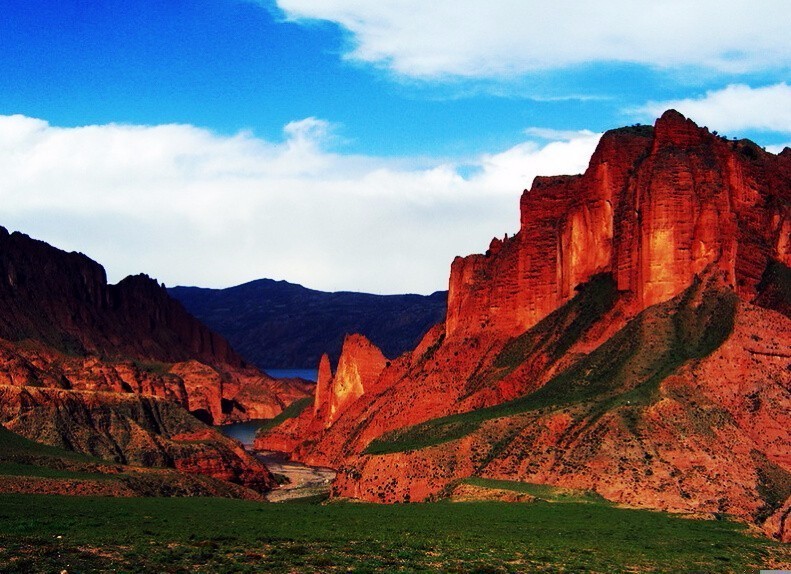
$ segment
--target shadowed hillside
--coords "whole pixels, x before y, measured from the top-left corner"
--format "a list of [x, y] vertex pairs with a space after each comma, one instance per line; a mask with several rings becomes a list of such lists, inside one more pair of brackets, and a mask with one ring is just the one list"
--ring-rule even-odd
[[387, 357], [393, 358], [414, 347], [431, 326], [444, 320], [447, 292], [437, 292], [429, 296], [413, 295], [380, 295], [346, 292], [321, 292], [283, 281], [262, 279], [226, 289], [209, 289], [193, 287], [171, 287], [168, 292], [183, 304], [187, 310], [212, 329], [224, 336], [245, 359], [261, 368], [316, 368], [323, 353], [329, 353], [333, 364], [337, 364], [345, 334], [362, 333], [379, 347]]

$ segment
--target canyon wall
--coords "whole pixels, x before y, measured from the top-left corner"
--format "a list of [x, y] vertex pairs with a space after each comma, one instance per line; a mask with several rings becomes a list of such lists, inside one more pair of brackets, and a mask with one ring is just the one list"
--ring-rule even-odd
[[6, 384], [39, 385], [60, 388], [154, 395], [175, 401], [209, 424], [275, 416], [290, 402], [305, 395], [301, 388], [275, 380], [247, 364], [222, 337], [211, 331], [188, 313], [158, 282], [145, 275], [129, 276], [116, 285], [108, 285], [104, 268], [81, 253], [68, 253], [20, 233], [10, 233], [0, 226], [0, 352], [3, 356], [0, 372]]
[[417, 501], [438, 497], [461, 478], [474, 475], [589, 489], [620, 503], [685, 512], [728, 513], [757, 524], [776, 538], [788, 539], [791, 472], [788, 408], [791, 384], [791, 148], [771, 155], [748, 140], [727, 140], [669, 110], [652, 126], [634, 126], [605, 132], [583, 175], [539, 177], [520, 199], [521, 227], [516, 236], [493, 239], [486, 253], [455, 258], [451, 267], [446, 322], [429, 331], [415, 350], [392, 360], [373, 381], [354, 387], [340, 414], [328, 419], [321, 409], [332, 401], [328, 364], [315, 408], [258, 437], [259, 447], [275, 441], [300, 460], [339, 468], [334, 495], [381, 502]]
[[139, 466], [172, 468], [190, 474], [204, 475], [244, 486], [259, 492], [265, 492], [277, 486], [274, 479], [265, 466], [235, 441], [204, 425], [174, 403], [154, 397], [116, 393], [0, 385], [0, 423], [7, 429], [34, 441], [94, 456], [117, 463]]
[[753, 300], [769, 260], [791, 265], [789, 192], [791, 177], [791, 149], [779, 155], [768, 154], [749, 141], [729, 141], [712, 134], [674, 111], [668, 111], [652, 126], [635, 126], [605, 133], [585, 173], [580, 176], [539, 177], [521, 199], [521, 227], [519, 233], [502, 241], [495, 239], [486, 254], [455, 259], [451, 268], [446, 331], [448, 337], [465, 336], [489, 329], [510, 337], [521, 333], [574, 296], [575, 288], [600, 272], [612, 273], [620, 290], [632, 294], [632, 313], [671, 298], [689, 286], [694, 276], [711, 264], [726, 272], [731, 282], [745, 300]]
[[224, 339], [211, 331], [186, 312], [180, 303], [169, 297], [166, 288], [144, 274], [127, 277], [115, 285], [108, 284], [103, 267], [83, 254], [66, 252], [17, 232], [9, 234], [5, 228], [0, 229], [0, 337], [12, 341], [35, 339], [57, 349], [71, 353], [92, 354], [108, 358], [130, 358], [174, 363], [194, 358], [211, 365], [245, 366], [243, 359], [233, 351]]

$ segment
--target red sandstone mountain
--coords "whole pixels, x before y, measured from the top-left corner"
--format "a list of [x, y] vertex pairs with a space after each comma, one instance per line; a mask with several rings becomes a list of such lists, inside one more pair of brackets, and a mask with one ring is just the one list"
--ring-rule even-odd
[[[671, 110], [651, 126], [638, 126], [606, 132], [583, 175], [538, 178], [521, 199], [521, 230], [512, 238], [493, 240], [486, 254], [457, 258], [452, 264], [446, 322], [429, 332], [417, 348], [385, 366], [375, 380], [364, 380], [333, 421], [323, 414], [335, 400], [331, 384], [317, 386], [316, 406], [257, 439], [259, 447], [283, 447], [298, 459], [341, 468], [334, 490], [335, 495], [388, 502], [434, 498], [460, 478], [476, 475], [596, 490], [606, 498], [627, 504], [679, 511], [731, 514], [761, 525], [767, 533], [788, 541], [791, 530], [791, 149], [774, 156], [748, 141], [726, 141]], [[348, 372], [359, 359], [352, 348], [340, 358]]]
[[302, 389], [273, 379], [247, 364], [222, 337], [211, 331], [190, 315], [159, 283], [145, 275], [127, 277], [116, 285], [108, 285], [103, 267], [82, 254], [65, 252], [20, 233], [10, 234], [0, 226], [0, 338], [6, 358], [0, 365], [0, 381], [6, 384], [40, 384], [65, 388], [150, 394], [175, 400], [208, 424], [276, 416], [286, 404], [303, 395]]
[[67, 253], [21, 233], [9, 233], [0, 226], [0, 337], [12, 341], [32, 339], [62, 351], [78, 354], [90, 354], [108, 358], [131, 358], [172, 363], [193, 359], [206, 363], [243, 367], [244, 363], [223, 338], [210, 331], [185, 311], [182, 306], [168, 295], [164, 287], [146, 275], [130, 276], [115, 285], [109, 285], [102, 266], [80, 253]]
[[305, 395], [304, 386], [274, 379], [245, 364], [224, 339], [193, 318], [157, 282], [144, 275], [128, 277], [116, 285], [108, 285], [103, 267], [79, 253], [66, 253], [38, 240], [0, 228], [0, 424], [30, 439], [126, 463], [171, 467], [235, 482], [262, 492], [275, 484], [266, 468], [238, 445], [199, 421], [210, 424], [276, 416], [290, 402]]
[[237, 442], [224, 436], [214, 429], [203, 424], [173, 402], [142, 394], [79, 391], [15, 386], [0, 386], [0, 422], [7, 429], [34, 441], [100, 457], [109, 461], [126, 465], [172, 468], [185, 473], [203, 475], [244, 486], [258, 492], [264, 492], [274, 487], [275, 482], [268, 469]]

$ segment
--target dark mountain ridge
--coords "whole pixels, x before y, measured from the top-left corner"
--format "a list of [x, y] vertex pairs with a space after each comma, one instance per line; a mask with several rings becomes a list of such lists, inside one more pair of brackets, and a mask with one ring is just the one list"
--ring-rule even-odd
[[328, 352], [333, 364], [337, 364], [345, 335], [353, 333], [363, 334], [379, 347], [387, 357], [394, 358], [415, 347], [430, 327], [444, 320], [448, 292], [440, 291], [427, 296], [411, 294], [403, 295], [380, 295], [351, 292], [323, 292], [283, 281], [261, 279], [225, 289], [213, 289], [181, 286], [168, 289], [169, 293], [183, 304], [192, 314], [218, 333], [222, 334], [245, 359], [261, 368], [315, 368], [322, 354]]
[[0, 226], [0, 337], [12, 341], [33, 339], [69, 354], [94, 354], [108, 358], [128, 358], [169, 362], [197, 359], [207, 364], [243, 367], [245, 363], [224, 338], [211, 331], [188, 313], [179, 302], [169, 296], [165, 288], [155, 280], [143, 274], [127, 277], [115, 285], [108, 284], [104, 267], [81, 253], [69, 253], [18, 232], [10, 233]]

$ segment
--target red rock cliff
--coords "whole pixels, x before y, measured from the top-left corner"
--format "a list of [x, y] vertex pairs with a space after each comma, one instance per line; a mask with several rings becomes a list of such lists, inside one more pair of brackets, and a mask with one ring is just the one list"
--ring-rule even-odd
[[174, 403], [151, 397], [125, 394], [11, 386], [0, 385], [0, 423], [10, 430], [36, 441], [126, 464], [174, 468], [190, 474], [203, 474], [265, 492], [276, 486], [273, 477], [262, 463], [245, 451], [239, 443], [204, 425]]
[[160, 361], [170, 363], [194, 359], [213, 365], [244, 366], [244, 362], [222, 337], [211, 331], [184, 310], [180, 303], [171, 298], [163, 286], [146, 275], [130, 276], [115, 285], [108, 285], [103, 267], [81, 253], [68, 253], [17, 232], [10, 234], [0, 226], [0, 337], [13, 341], [34, 339], [66, 352], [90, 353], [112, 358], [118, 357]]
[[318, 415], [323, 406], [328, 403], [331, 390], [333, 376], [330, 363], [329, 357], [325, 352], [320, 359], [317, 375], [317, 381], [314, 399], [314, 414]]
[[194, 318], [156, 281], [145, 275], [130, 276], [115, 285], [108, 285], [103, 267], [82, 254], [65, 252], [20, 233], [10, 234], [0, 226], [0, 378], [19, 385], [41, 384], [53, 387], [154, 395], [176, 401], [208, 424], [276, 416], [288, 402], [305, 395], [300, 390], [278, 382], [246, 364], [225, 340]]
[[[724, 512], [751, 521], [779, 539], [788, 539], [788, 486], [791, 475], [788, 421], [791, 318], [791, 149], [773, 156], [748, 141], [726, 141], [670, 110], [654, 126], [634, 126], [605, 133], [584, 175], [538, 178], [521, 199], [521, 229], [515, 237], [493, 240], [486, 254], [457, 258], [452, 264], [446, 325], [431, 330], [413, 353], [402, 355], [345, 403], [340, 415], [320, 425], [306, 412], [289, 428], [288, 444], [297, 459], [339, 468], [333, 494], [378, 502], [416, 501], [439, 495], [450, 482], [471, 475], [592, 489], [617, 502], [685, 512]], [[318, 401], [317, 417], [331, 400]]]
[[619, 289], [633, 296], [632, 313], [671, 298], [689, 286], [694, 276], [711, 263], [725, 272], [742, 297], [751, 301], [770, 259], [791, 265], [789, 192], [791, 177], [791, 154], [770, 155], [748, 141], [726, 141], [671, 110], [658, 119], [655, 127], [638, 126], [605, 133], [585, 173], [579, 176], [539, 177], [521, 199], [521, 228], [518, 234], [485, 254], [455, 259], [451, 269], [446, 332], [449, 337], [470, 335], [489, 329], [513, 336], [532, 326], [573, 296], [575, 287], [601, 272], [613, 272]]
[[[344, 412], [347, 407], [366, 392], [366, 388], [375, 383], [387, 363], [387, 359], [378, 348], [362, 335], [354, 334], [345, 338], [337, 369], [329, 386], [326, 397], [323, 402], [319, 403], [319, 393], [322, 385], [317, 385], [317, 407], [316, 412], [320, 413], [326, 426], [331, 425]], [[326, 370], [329, 366], [327, 361]]]

